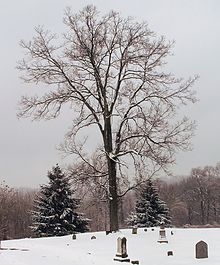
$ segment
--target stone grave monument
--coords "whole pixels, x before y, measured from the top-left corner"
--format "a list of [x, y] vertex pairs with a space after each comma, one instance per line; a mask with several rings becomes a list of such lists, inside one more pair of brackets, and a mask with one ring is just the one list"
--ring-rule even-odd
[[131, 264], [139, 264], [139, 261], [137, 260], [131, 260]]
[[126, 262], [130, 262], [130, 259], [128, 257], [126, 244], [127, 240], [125, 237], [121, 238], [119, 237], [117, 240], [117, 249], [116, 258], [114, 258], [115, 261]]
[[133, 227], [132, 230], [132, 234], [137, 234], [137, 227]]
[[166, 233], [165, 228], [161, 227], [163, 228], [159, 230], [159, 238], [157, 242], [162, 243], [168, 243], [168, 241], [166, 237]]
[[203, 241], [199, 241], [195, 246], [196, 258], [199, 259], [204, 258], [208, 258], [208, 247], [207, 243]]

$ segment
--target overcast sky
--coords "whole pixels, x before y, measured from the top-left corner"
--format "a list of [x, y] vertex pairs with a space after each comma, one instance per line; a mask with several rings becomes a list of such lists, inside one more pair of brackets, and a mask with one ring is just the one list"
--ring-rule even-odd
[[1, 62], [0, 69], [1, 84], [0, 89], [0, 181], [5, 180], [10, 186], [18, 186], [35, 187], [47, 181], [46, 176], [49, 169], [58, 162], [61, 166], [65, 161], [55, 147], [61, 142], [67, 129], [71, 124], [71, 118], [64, 114], [58, 120], [33, 122], [28, 119], [17, 119], [16, 114], [20, 97], [27, 93], [27, 89], [37, 93], [33, 88], [24, 84], [19, 78], [19, 72], [15, 69], [17, 61], [23, 57], [23, 52], [19, 45], [20, 39], [30, 40], [34, 33], [34, 26], [41, 25], [56, 32], [61, 33], [64, 27], [62, 21], [65, 7], [70, 6], [76, 12], [88, 4], [95, 4], [101, 12], [105, 13], [112, 9], [120, 12], [122, 16], [132, 16], [140, 21], [144, 20], [148, 22], [149, 28], [156, 32], [158, 36], [164, 35], [170, 40], [175, 40], [176, 44], [173, 50], [174, 55], [169, 61], [169, 67], [177, 76], [188, 77], [197, 74], [201, 77], [194, 87], [197, 92], [198, 103], [187, 108], [186, 111], [191, 118], [196, 120], [198, 125], [196, 134], [193, 140], [193, 151], [186, 153], [177, 154], [177, 164], [173, 168], [174, 173], [180, 175], [189, 174], [192, 167], [214, 165], [220, 160], [220, 121], [219, 117], [220, 109], [220, 74], [219, 70], [220, 58], [220, 0], [214, 0], [111, 0], [107, 1], [101, 0], [90, 1], [82, 0], [22, 0], [18, 1], [0, 0], [0, 25], [1, 30], [0, 53]]

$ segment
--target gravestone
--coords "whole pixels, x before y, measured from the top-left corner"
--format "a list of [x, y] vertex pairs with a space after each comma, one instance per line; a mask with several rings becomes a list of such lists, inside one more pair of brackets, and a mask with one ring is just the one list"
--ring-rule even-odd
[[137, 234], [137, 228], [135, 227], [133, 228], [132, 229], [132, 234]]
[[159, 240], [156, 242], [163, 243], [168, 243], [168, 241], [166, 237], [166, 233], [165, 229], [160, 229], [159, 232]]
[[137, 260], [133, 260], [132, 259], [131, 264], [139, 264], [139, 261]]
[[72, 236], [72, 239], [75, 240], [76, 240], [76, 236], [75, 232]]
[[196, 257], [197, 259], [204, 258], [208, 258], [208, 247], [207, 243], [203, 241], [200, 241], [196, 244], [195, 249], [196, 253]]
[[126, 262], [130, 262], [130, 259], [128, 257], [126, 244], [127, 240], [125, 237], [121, 238], [119, 237], [117, 240], [117, 249], [116, 258], [114, 258], [115, 261]]
[[167, 256], [173, 256], [173, 251], [168, 251], [167, 254]]
[[145, 227], [144, 232], [147, 232], [147, 228], [146, 229]]
[[160, 224], [160, 229], [163, 230], [165, 229], [165, 224], [163, 223]]
[[91, 238], [91, 240], [93, 240], [97, 238], [93, 235]]

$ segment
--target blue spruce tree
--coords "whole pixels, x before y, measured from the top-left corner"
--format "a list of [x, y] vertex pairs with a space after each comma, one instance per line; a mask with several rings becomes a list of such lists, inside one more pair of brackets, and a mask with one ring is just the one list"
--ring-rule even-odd
[[136, 203], [135, 212], [136, 213], [131, 213], [131, 214], [128, 219], [128, 224], [139, 227], [145, 227], [158, 226], [162, 224], [167, 225], [171, 224], [171, 220], [169, 214], [169, 210], [165, 203], [161, 200], [160, 200], [157, 189], [154, 186], [151, 180], [150, 179], [146, 181], [146, 183], [141, 188], [138, 195], [138, 199]]
[[76, 232], [83, 232], [88, 231], [87, 227], [88, 223], [86, 219], [76, 212], [76, 210], [79, 206], [79, 200], [73, 198], [73, 196], [68, 179], [62, 172], [59, 166], [57, 164], [56, 167], [52, 168], [52, 171], [48, 172], [49, 183], [46, 185], [41, 185], [40, 193], [35, 201], [34, 211], [32, 211], [33, 223], [32, 229], [34, 233], [38, 236], [42, 237], [53, 236], [61, 236], [69, 234]]

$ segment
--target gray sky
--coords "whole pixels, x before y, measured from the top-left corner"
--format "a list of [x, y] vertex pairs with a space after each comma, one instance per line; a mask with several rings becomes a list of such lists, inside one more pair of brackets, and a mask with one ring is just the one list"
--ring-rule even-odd
[[194, 87], [200, 101], [195, 105], [188, 107], [185, 111], [193, 120], [197, 120], [198, 127], [193, 142], [193, 151], [177, 155], [177, 164], [173, 168], [174, 173], [180, 175], [189, 173], [192, 167], [211, 165], [215, 165], [220, 159], [219, 151], [220, 147], [219, 141], [220, 129], [219, 115], [220, 111], [220, 91], [219, 87], [220, 79], [219, 67], [220, 59], [220, 0], [138, 0], [134, 1], [128, 0], [93, 0], [89, 1], [83, 0], [30, 0], [11, 1], [5, 0], [0, 0], [0, 24], [1, 30], [0, 53], [0, 75], [1, 79], [0, 96], [0, 180], [5, 180], [9, 185], [33, 187], [45, 182], [47, 171], [58, 162], [62, 164], [66, 164], [55, 147], [61, 142], [66, 131], [71, 124], [70, 116], [63, 114], [58, 120], [36, 122], [32, 122], [28, 119], [17, 119], [16, 114], [20, 97], [29, 91], [35, 94], [36, 90], [25, 84], [19, 79], [19, 72], [15, 69], [17, 61], [23, 57], [23, 52], [19, 45], [20, 39], [30, 40], [34, 33], [34, 26], [43, 25], [47, 28], [59, 33], [63, 31], [63, 25], [62, 20], [65, 7], [70, 6], [76, 12], [88, 4], [95, 4], [101, 12], [105, 13], [112, 9], [121, 12], [121, 16], [134, 16], [138, 21], [147, 20], [150, 29], [156, 32], [158, 36], [164, 35], [171, 40], [175, 40], [176, 44], [173, 50], [174, 55], [169, 61], [169, 67], [177, 76], [188, 77], [198, 73], [201, 77]]

